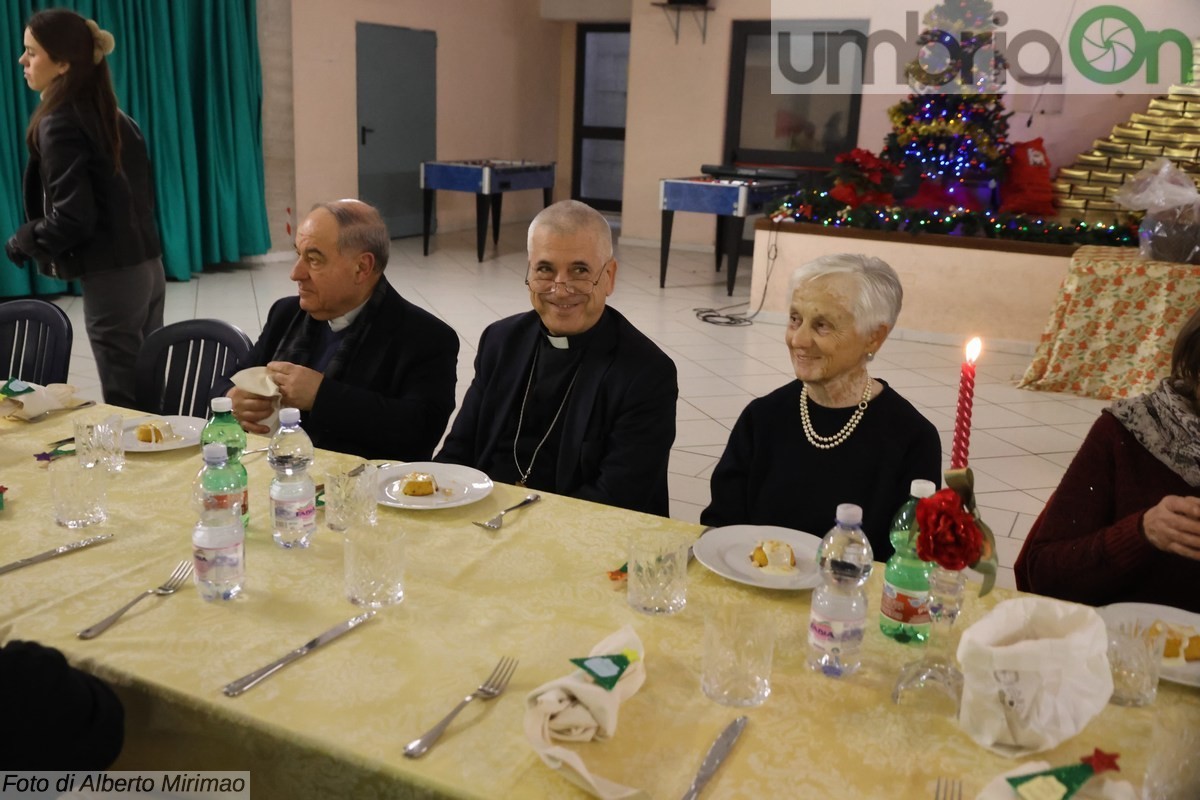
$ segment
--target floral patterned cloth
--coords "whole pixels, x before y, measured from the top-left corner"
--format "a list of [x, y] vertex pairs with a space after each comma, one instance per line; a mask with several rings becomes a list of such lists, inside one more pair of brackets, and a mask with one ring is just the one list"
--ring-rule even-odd
[[1102, 399], [1132, 397], [1151, 391], [1169, 374], [1170, 354], [1178, 328], [1200, 302], [1200, 267], [1185, 264], [1142, 260], [1136, 249], [1086, 246], [1077, 250], [1033, 360], [1019, 386], [1036, 390], [1062, 392]]

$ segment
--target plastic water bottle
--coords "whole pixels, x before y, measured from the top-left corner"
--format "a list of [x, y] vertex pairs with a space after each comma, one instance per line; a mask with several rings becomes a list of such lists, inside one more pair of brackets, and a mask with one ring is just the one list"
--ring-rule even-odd
[[199, 518], [192, 535], [195, 582], [204, 600], [231, 599], [237, 596], [243, 588], [245, 572], [244, 553], [244, 530], [241, 513], [241, 483], [236, 473], [228, 463], [226, 447], [219, 443], [210, 443], [204, 447], [203, 455], [205, 464], [198, 474], [194, 484], [194, 499], [198, 509]]
[[274, 542], [285, 548], [307, 548], [316, 530], [315, 486], [307, 471], [313, 459], [313, 446], [309, 437], [299, 426], [300, 411], [295, 408], [282, 408], [279, 413], [280, 427], [271, 440], [268, 451], [268, 462], [276, 473], [270, 488], [270, 498]]
[[809, 667], [830, 677], [844, 677], [857, 670], [861, 662], [861, 648], [867, 621], [868, 603], [864, 585], [871, 572], [873, 555], [869, 541], [861, 528], [862, 508], [852, 504], [839, 504], [837, 508], [836, 524], [823, 538], [818, 550], [818, 561], [824, 583], [813, 591], [809, 629]]
[[928, 611], [929, 571], [932, 565], [920, 559], [916, 553], [916, 538], [917, 530], [916, 509], [918, 500], [932, 496], [936, 491], [936, 484], [927, 480], [912, 480], [909, 500], [904, 503], [892, 520], [890, 539], [895, 551], [885, 567], [883, 592], [880, 607], [880, 628], [885, 635], [902, 643], [924, 643], [929, 636], [930, 620]]
[[248, 528], [250, 521], [250, 512], [247, 471], [240, 461], [240, 456], [247, 444], [246, 434], [232, 414], [232, 400], [227, 397], [218, 397], [211, 400], [212, 417], [201, 432], [201, 444], [206, 445], [212, 443], [220, 443], [225, 445], [227, 449], [229, 465], [240, 478], [242, 485], [241, 511], [243, 526]]

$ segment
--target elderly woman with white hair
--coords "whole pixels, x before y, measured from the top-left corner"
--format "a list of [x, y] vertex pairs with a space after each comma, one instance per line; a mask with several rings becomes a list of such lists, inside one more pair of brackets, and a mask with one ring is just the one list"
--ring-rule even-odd
[[785, 339], [797, 380], [751, 402], [741, 414], [711, 479], [712, 502], [699, 518], [704, 525], [773, 524], [820, 535], [832, 526], [838, 503], [856, 503], [864, 509], [863, 527], [878, 560], [886, 559], [894, 552], [888, 537], [891, 518], [908, 497], [912, 479], [940, 480], [941, 443], [935, 427], [884, 381], [870, 377], [867, 367], [894, 327], [902, 304], [902, 289], [896, 272], [878, 257], [844, 254], [824, 256], [798, 267], [790, 277], [791, 303]]

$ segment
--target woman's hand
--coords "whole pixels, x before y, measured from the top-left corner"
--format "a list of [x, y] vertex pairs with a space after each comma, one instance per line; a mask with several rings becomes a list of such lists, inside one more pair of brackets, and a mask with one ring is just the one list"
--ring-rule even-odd
[[1143, 515], [1142, 525], [1144, 533], [1149, 542], [1160, 550], [1200, 561], [1200, 498], [1168, 495]]

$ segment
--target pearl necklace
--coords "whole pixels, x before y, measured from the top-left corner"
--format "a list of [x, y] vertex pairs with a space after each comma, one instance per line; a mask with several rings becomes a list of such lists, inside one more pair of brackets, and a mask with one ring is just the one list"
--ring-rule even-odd
[[803, 386], [799, 400], [803, 431], [809, 443], [815, 447], [824, 450], [829, 450], [841, 444], [853, 433], [867, 408], [872, 393], [872, 382], [869, 376], [862, 396], [853, 415], [838, 433], [829, 437], [818, 435], [812, 427], [808, 407], [808, 391], [807, 384]]
[[541, 449], [548, 439], [564, 409], [579, 372], [579, 366], [577, 365], [569, 383], [565, 394], [545, 434], [535, 448], [531, 457], [528, 468], [522, 468], [517, 453], [517, 445], [523, 424], [523, 420], [533, 381], [540, 350], [536, 348], [527, 384], [520, 409], [517, 428], [514, 435], [513, 450], [513, 459], [518, 472], [519, 478], [515, 485], [525, 487]]

